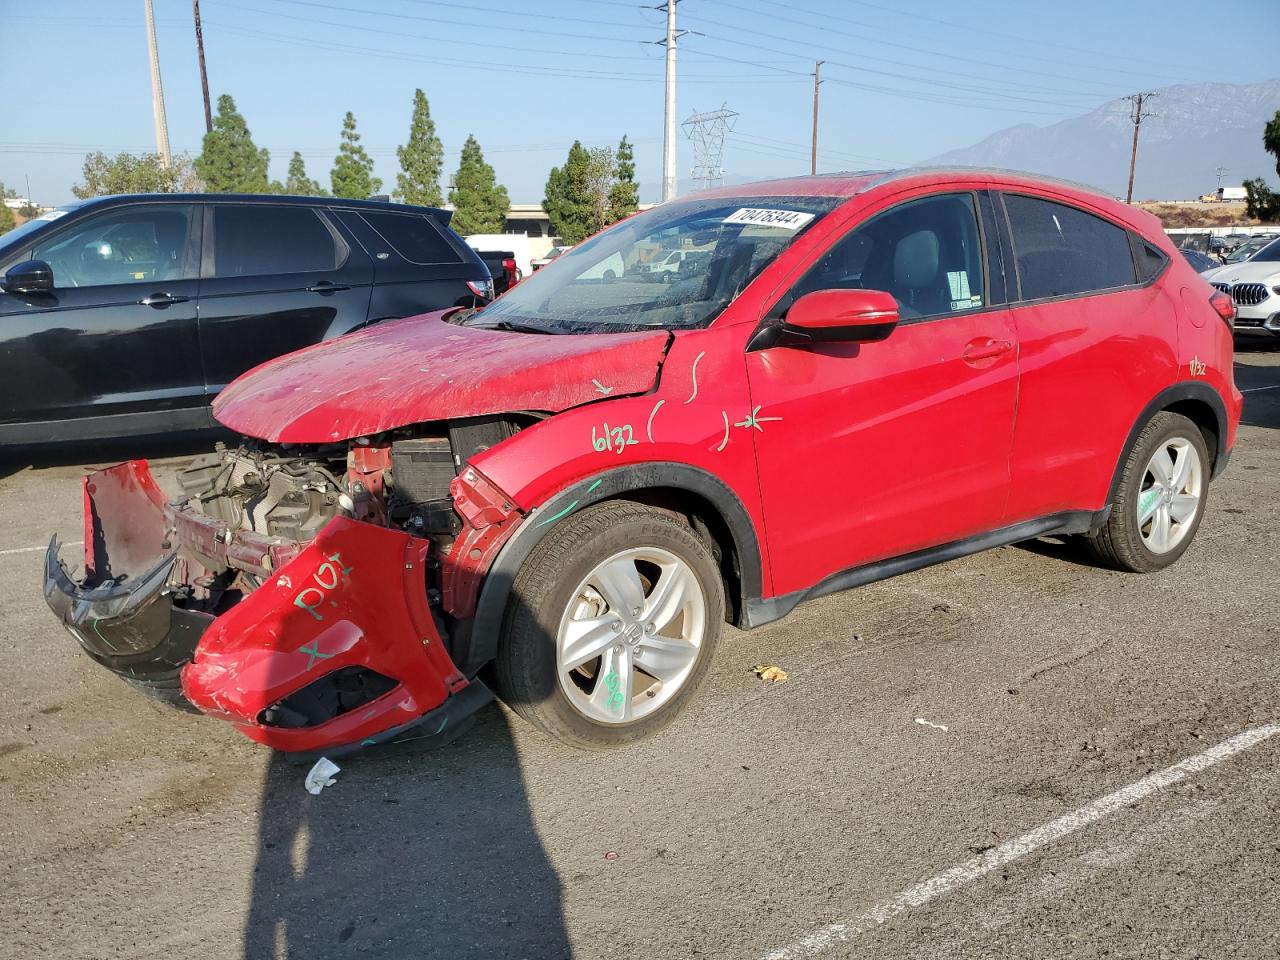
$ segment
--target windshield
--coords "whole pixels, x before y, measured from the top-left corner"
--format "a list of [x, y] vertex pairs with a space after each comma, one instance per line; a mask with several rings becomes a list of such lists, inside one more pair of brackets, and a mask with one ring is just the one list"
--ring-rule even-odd
[[1271, 242], [1249, 258], [1250, 262], [1280, 262], [1280, 239], [1276, 239]]
[[42, 229], [71, 210], [76, 205], [72, 205], [47, 212], [24, 223], [0, 235], [0, 249], [8, 248]]
[[620, 223], [568, 251], [467, 321], [475, 325], [532, 328], [554, 332], [618, 332], [655, 328], [680, 329], [701, 327], [710, 323], [791, 242], [842, 201], [837, 197], [755, 197], [679, 201], [662, 205]]

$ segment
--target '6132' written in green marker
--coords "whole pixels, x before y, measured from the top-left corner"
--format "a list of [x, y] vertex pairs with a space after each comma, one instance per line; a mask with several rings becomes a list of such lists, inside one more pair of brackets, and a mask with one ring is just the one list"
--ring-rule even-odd
[[592, 447], [597, 452], [605, 452], [611, 450], [620, 455], [627, 445], [634, 445], [639, 442], [634, 438], [632, 425], [626, 424], [611, 428], [606, 421], [602, 427], [604, 435], [598, 435], [596, 426], [592, 427]]

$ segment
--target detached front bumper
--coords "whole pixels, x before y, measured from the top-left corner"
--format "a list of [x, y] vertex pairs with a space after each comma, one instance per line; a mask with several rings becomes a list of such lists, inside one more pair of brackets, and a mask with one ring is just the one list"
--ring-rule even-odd
[[[183, 695], [199, 710], [232, 723], [249, 738], [282, 751], [336, 755], [376, 743], [440, 733], [493, 698], [484, 685], [458, 672], [445, 648], [426, 597], [425, 570], [430, 543], [398, 531], [340, 517], [329, 522], [309, 545], [274, 541], [220, 529], [208, 518], [166, 503], [143, 461], [132, 461], [85, 478], [86, 574], [78, 583], [59, 559], [55, 537], [46, 556], [45, 595], [50, 606], [90, 657], [129, 680], [157, 682], [180, 676]], [[266, 571], [283, 561], [256, 589], [242, 596], [230, 591], [212, 613], [184, 608], [208, 585], [210, 564], [225, 562], [238, 548], [246, 560], [230, 566]]]

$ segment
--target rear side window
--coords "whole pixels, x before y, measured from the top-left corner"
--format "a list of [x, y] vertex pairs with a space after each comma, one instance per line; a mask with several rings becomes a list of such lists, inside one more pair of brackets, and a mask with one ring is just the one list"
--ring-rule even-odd
[[[1137, 273], [1138, 282], [1145, 283], [1157, 277], [1162, 271], [1168, 260], [1164, 253], [1154, 246], [1136, 235], [1132, 235], [1132, 241]], [[1196, 270], [1204, 270], [1220, 265], [1216, 262], [1205, 256], [1197, 254], [1201, 262], [1196, 266]]]
[[1019, 195], [1005, 195], [1005, 203], [1008, 214], [1022, 299], [1031, 300], [1080, 294], [1135, 284], [1135, 272], [1127, 231], [1099, 217], [1065, 204]]
[[363, 212], [359, 215], [404, 259], [415, 264], [440, 264], [461, 262], [461, 258], [431, 220], [425, 216], [410, 214], [371, 212]]
[[238, 205], [214, 206], [214, 254], [213, 277], [257, 276], [331, 271], [339, 266], [346, 256], [345, 244], [340, 250], [337, 239], [315, 210], [301, 206]]

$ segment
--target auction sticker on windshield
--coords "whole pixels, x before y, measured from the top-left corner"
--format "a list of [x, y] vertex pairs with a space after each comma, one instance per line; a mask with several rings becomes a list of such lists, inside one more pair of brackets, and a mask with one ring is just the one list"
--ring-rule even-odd
[[741, 208], [721, 221], [726, 224], [739, 224], [774, 227], [792, 231], [797, 230], [812, 220], [815, 215], [810, 213], [777, 209], [755, 208]]

